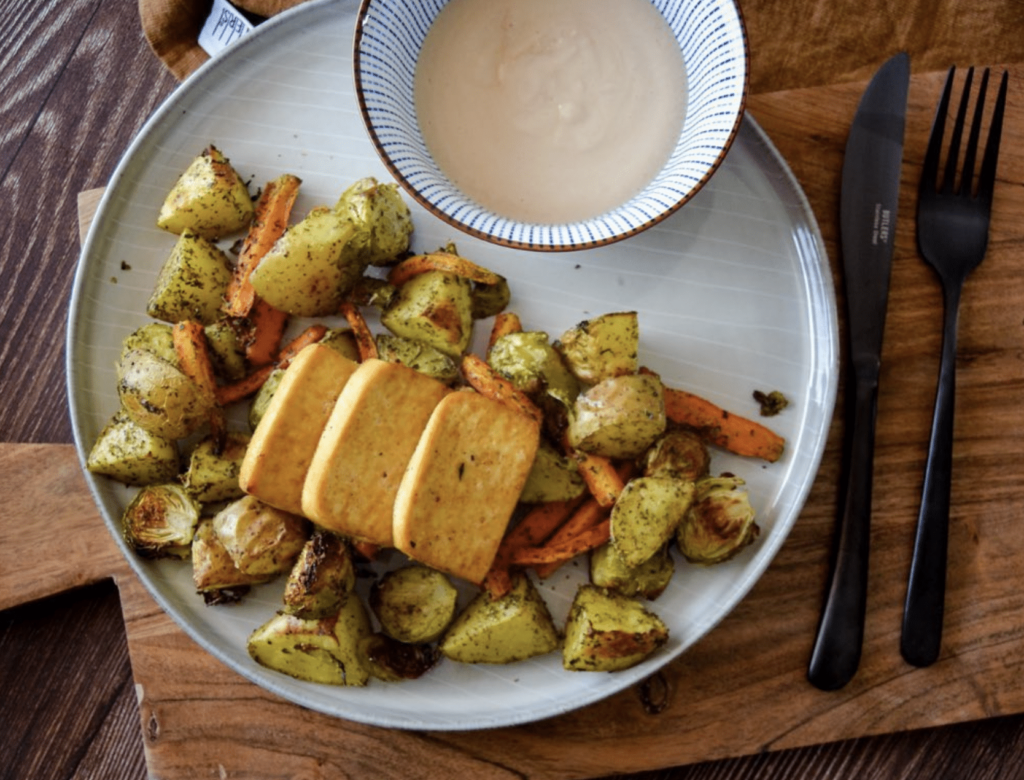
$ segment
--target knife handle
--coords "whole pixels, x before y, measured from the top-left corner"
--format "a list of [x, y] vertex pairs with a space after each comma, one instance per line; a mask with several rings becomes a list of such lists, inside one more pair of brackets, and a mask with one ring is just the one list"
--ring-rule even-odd
[[873, 461], [878, 380], [875, 371], [873, 376], [856, 380], [852, 432], [850, 438], [842, 513], [839, 524], [839, 536], [829, 585], [807, 673], [808, 680], [816, 687], [829, 691], [841, 688], [852, 679], [859, 665], [863, 640], [867, 593]]
[[946, 304], [942, 352], [928, 453], [904, 611], [900, 646], [901, 654], [908, 663], [920, 667], [930, 666], [938, 658], [943, 628], [952, 468], [952, 448], [955, 396], [956, 344], [958, 299]]

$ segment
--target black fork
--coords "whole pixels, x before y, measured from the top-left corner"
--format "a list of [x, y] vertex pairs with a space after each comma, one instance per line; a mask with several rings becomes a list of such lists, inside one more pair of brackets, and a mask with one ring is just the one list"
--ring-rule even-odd
[[902, 628], [901, 653], [908, 662], [917, 666], [929, 666], [939, 656], [944, 612], [951, 478], [958, 312], [963, 286], [969, 274], [980, 264], [986, 252], [997, 161], [1008, 79], [1007, 72], [1003, 73], [977, 180], [974, 175], [989, 75], [987, 68], [983, 73], [958, 183], [956, 175], [974, 71], [968, 71], [952, 133], [943, 178], [938, 181], [942, 142], [956, 68], [951, 68], [938, 106], [924, 162], [919, 195], [917, 222], [919, 251], [942, 281], [944, 314], [942, 351], [929, 448]]

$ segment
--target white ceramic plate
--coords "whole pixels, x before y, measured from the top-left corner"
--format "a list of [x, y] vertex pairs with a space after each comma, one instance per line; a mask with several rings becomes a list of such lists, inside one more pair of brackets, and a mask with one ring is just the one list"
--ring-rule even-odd
[[[301, 683], [253, 664], [245, 650], [246, 636], [279, 608], [281, 583], [259, 587], [240, 606], [207, 608], [193, 590], [187, 563], [142, 561], [122, 546], [118, 521], [131, 492], [104, 478], [86, 477], [111, 533], [154, 598], [202, 647], [255, 683], [301, 705], [344, 718], [387, 727], [450, 730], [504, 726], [536, 720], [581, 707], [637, 683], [695, 643], [740, 601], [769, 565], [798, 516], [819, 465], [834, 405], [837, 375], [837, 322], [832, 280], [818, 228], [797, 182], [759, 127], [748, 117], [725, 164], [703, 191], [679, 213], [644, 234], [612, 246], [555, 256], [511, 250], [470, 239], [414, 205], [415, 248], [428, 251], [455, 239], [461, 253], [509, 278], [513, 295], [511, 306], [527, 327], [557, 334], [584, 318], [609, 311], [634, 309], [639, 312], [643, 363], [660, 373], [666, 382], [704, 395], [737, 413], [757, 417], [753, 390], [780, 390], [791, 405], [770, 424], [789, 440], [785, 457], [770, 465], [715, 452], [712, 468], [745, 477], [763, 531], [759, 541], [732, 562], [706, 569], [679, 562], [671, 587], [651, 606], [671, 627], [671, 642], [646, 663], [617, 675], [563, 672], [558, 653], [503, 668], [443, 663], [418, 681], [350, 689]], [[286, 171], [305, 180], [296, 213], [333, 201], [355, 178], [387, 175], [367, 138], [352, 91], [351, 52], [355, 2], [319, 0], [273, 19], [192, 76], [156, 113], [130, 147], [110, 182], [85, 246], [73, 288], [67, 350], [70, 411], [82, 459], [117, 405], [114, 368], [122, 339], [147, 320], [143, 307], [175, 238], [153, 227], [160, 203], [193, 156], [213, 141], [255, 187]], [[586, 567], [578, 560], [540, 586], [555, 618], [561, 621]], [[487, 322], [478, 328], [477, 345], [486, 338]]]

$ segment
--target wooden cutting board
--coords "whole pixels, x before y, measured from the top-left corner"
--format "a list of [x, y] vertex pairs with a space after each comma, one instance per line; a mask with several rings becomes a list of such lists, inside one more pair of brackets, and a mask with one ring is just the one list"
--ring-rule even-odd
[[[941, 659], [929, 669], [913, 669], [898, 653], [899, 629], [940, 348], [941, 300], [938, 284], [915, 252], [913, 218], [923, 149], [944, 73], [916, 75], [911, 85], [901, 199], [879, 403], [870, 584], [865, 646], [859, 674], [844, 690], [827, 694], [810, 687], [804, 676], [824, 588], [833, 533], [843, 422], [836, 414], [822, 465], [804, 512], [768, 572], [731, 615], [661, 675], [669, 706], [651, 715], [635, 689], [568, 715], [499, 732], [433, 733], [396, 732], [339, 720], [296, 707], [249, 683], [196, 646], [155, 604], [118, 552], [93, 504], [71, 445], [0, 444], [0, 609], [112, 576], [119, 586], [150, 772], [162, 778], [234, 777], [577, 778], [644, 770], [1024, 711], [1024, 348], [1024, 97], [1024, 65], [1013, 68], [988, 257], [968, 283], [962, 307], [946, 629]], [[839, 174], [846, 134], [864, 83], [753, 96], [748, 107], [797, 174], [819, 221], [842, 297], [836, 246]], [[96, 192], [80, 199], [86, 225], [96, 204]], [[54, 518], [60, 521], [60, 542], [39, 544], [52, 533]]]

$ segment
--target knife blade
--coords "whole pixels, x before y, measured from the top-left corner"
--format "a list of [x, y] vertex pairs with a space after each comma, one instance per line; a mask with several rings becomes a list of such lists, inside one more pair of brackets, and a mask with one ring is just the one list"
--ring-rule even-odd
[[824, 690], [838, 690], [852, 679], [860, 663], [866, 611], [875, 426], [882, 346], [896, 221], [910, 70], [908, 54], [899, 53], [884, 63], [873, 77], [860, 100], [847, 141], [842, 172], [840, 200], [840, 236], [848, 322], [848, 374], [849, 423], [835, 548], [828, 587], [807, 673], [809, 682]]

